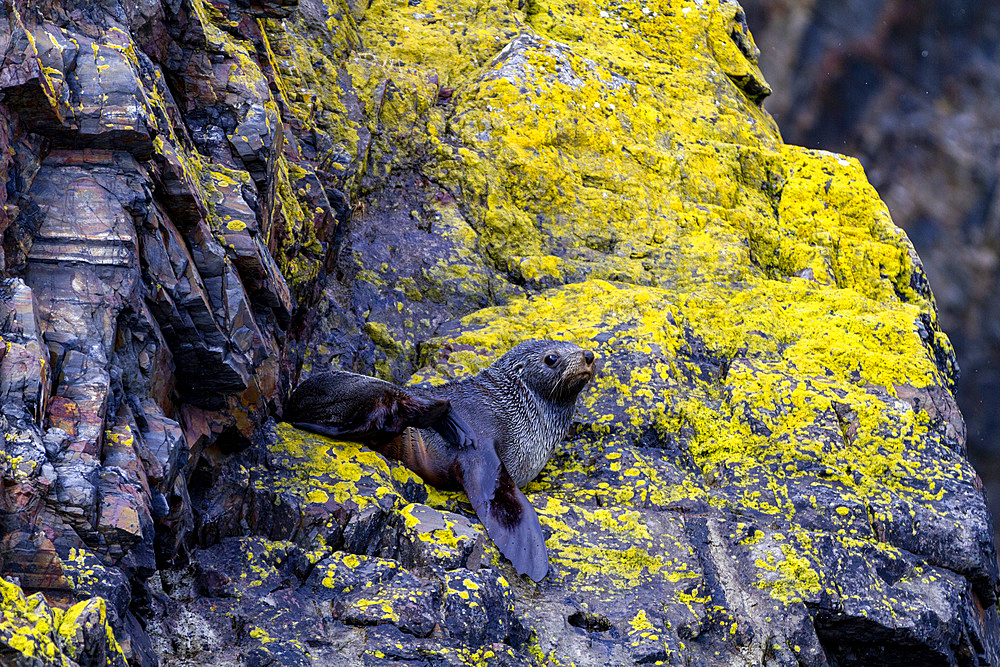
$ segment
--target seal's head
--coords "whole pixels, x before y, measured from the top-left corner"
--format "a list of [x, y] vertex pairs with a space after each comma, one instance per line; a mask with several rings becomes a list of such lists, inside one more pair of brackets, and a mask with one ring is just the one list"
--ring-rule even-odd
[[541, 397], [556, 403], [573, 403], [580, 392], [594, 376], [596, 369], [596, 355], [570, 342], [546, 340], [531, 340], [519, 343], [494, 364], [494, 368], [507, 374], [519, 377], [529, 388]]

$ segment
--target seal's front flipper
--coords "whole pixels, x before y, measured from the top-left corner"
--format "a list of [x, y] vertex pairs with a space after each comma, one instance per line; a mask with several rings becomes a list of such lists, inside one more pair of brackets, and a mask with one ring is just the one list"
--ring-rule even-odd
[[424, 396], [416, 394], [410, 394], [400, 400], [400, 404], [405, 410], [406, 425], [435, 431], [450, 444], [461, 449], [467, 448], [474, 445], [476, 437], [475, 433], [452, 407], [449, 400]]
[[464, 489], [490, 537], [500, 550], [511, 562], [519, 574], [526, 574], [534, 580], [539, 582], [548, 572], [548, 558], [543, 535], [537, 514], [522, 491], [518, 488], [497, 456], [494, 449], [490, 446], [477, 448], [460, 455], [458, 460]]

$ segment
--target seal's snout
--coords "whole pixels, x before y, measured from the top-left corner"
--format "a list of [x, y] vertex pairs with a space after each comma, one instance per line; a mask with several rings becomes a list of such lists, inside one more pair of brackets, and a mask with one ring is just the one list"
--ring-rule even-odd
[[593, 377], [597, 369], [597, 356], [592, 350], [583, 350], [581, 354], [583, 362], [580, 371], [585, 375]]
[[582, 381], [589, 382], [596, 375], [597, 367], [597, 358], [594, 352], [590, 350], [582, 350], [578, 359], [582, 358], [582, 363], [578, 361], [576, 365], [576, 374]]

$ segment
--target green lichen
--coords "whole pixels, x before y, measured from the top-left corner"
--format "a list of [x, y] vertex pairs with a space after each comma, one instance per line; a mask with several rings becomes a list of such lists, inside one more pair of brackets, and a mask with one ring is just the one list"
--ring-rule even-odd
[[365, 325], [365, 331], [375, 344], [392, 357], [398, 356], [403, 350], [403, 346], [392, 338], [390, 331], [386, 325], [378, 322], [367, 322]]
[[[277, 160], [275, 198], [280, 206], [276, 208], [277, 223], [272, 231], [280, 240], [275, 258], [281, 271], [293, 292], [300, 290], [313, 282], [319, 272], [321, 247], [316, 236], [317, 217], [322, 218], [325, 212], [313, 210], [305, 197], [294, 187], [295, 183], [306, 176], [306, 172], [283, 156]], [[268, 243], [275, 243], [269, 236]]]
[[343, 76], [345, 63], [352, 51], [360, 45], [356, 24], [345, 1], [327, 0], [302, 9], [286, 20], [261, 20], [263, 42], [267, 59], [274, 69], [276, 86], [280, 99], [298, 123], [320, 130], [331, 139], [332, 148], [317, 161], [332, 171], [344, 170], [362, 151], [359, 122], [351, 119], [344, 97], [347, 78]]

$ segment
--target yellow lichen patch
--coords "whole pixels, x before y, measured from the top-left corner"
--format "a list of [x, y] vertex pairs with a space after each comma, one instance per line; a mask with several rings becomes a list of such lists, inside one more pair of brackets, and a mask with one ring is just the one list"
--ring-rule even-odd
[[[274, 541], [259, 537], [248, 537], [239, 542], [239, 561], [242, 567], [239, 576], [238, 588], [243, 592], [264, 586], [280, 576], [279, 569], [289, 553], [295, 548], [291, 542], [285, 541]], [[322, 558], [324, 552], [318, 548], [313, 554], [313, 558]]]
[[621, 512], [602, 509], [590, 511], [584, 509], [580, 511], [586, 520], [601, 525], [604, 529], [619, 535], [626, 535], [635, 539], [651, 539], [648, 527], [641, 522], [641, 516], [638, 512], [630, 511]]
[[763, 557], [757, 559], [756, 564], [759, 570], [757, 586], [769, 592], [775, 598], [784, 602], [801, 602], [810, 595], [819, 592], [822, 588], [820, 575], [813, 562], [803, 555], [792, 545], [786, 543], [778, 545]]
[[347, 611], [362, 617], [367, 621], [374, 623], [384, 622], [385, 623], [398, 623], [400, 619], [399, 613], [394, 608], [392, 599], [369, 598], [354, 600], [351, 604]]
[[65, 558], [58, 558], [59, 565], [68, 585], [73, 589], [79, 591], [87, 591], [99, 586], [106, 582], [109, 575], [108, 568], [103, 565], [99, 557], [91, 551], [81, 548], [71, 548]]
[[100, 597], [78, 602], [65, 612], [49, 606], [40, 593], [26, 597], [19, 587], [0, 578], [0, 643], [5, 645], [25, 662], [43, 664], [68, 665], [83, 654], [85, 638], [105, 637], [103, 650], [106, 654], [108, 665], [124, 667], [126, 663], [124, 655], [107, 621], [105, 601]]
[[106, 604], [103, 598], [98, 597], [78, 602], [65, 612], [59, 624], [58, 633], [66, 643], [67, 653], [75, 658], [83, 654], [84, 633], [92, 636], [96, 625], [98, 632], [106, 638], [107, 664], [112, 665], [119, 663], [125, 664], [123, 652], [116, 639], [112, 629], [108, 624]]
[[324, 489], [312, 489], [305, 496], [306, 501], [310, 503], [325, 504], [329, 499], [329, 495]]
[[446, 574], [445, 587], [445, 597], [460, 597], [463, 605], [474, 606], [482, 606], [478, 599], [480, 586], [469, 578], [458, 575]]
[[386, 460], [376, 453], [356, 443], [335, 441], [322, 436], [302, 432], [287, 424], [280, 424], [274, 449], [287, 473], [278, 479], [275, 490], [294, 494], [304, 502], [325, 504], [329, 501], [361, 509], [373, 504], [379, 505], [384, 497], [391, 506], [405, 504], [397, 493], [394, 484], [395, 479]]
[[423, 67], [436, 72], [440, 85], [451, 87], [467, 82], [480, 71], [482, 66], [518, 33], [523, 14], [498, 0], [488, 0], [484, 3], [461, 0], [457, 2], [444, 2], [440, 0], [429, 0], [418, 5], [402, 5], [384, 0], [377, 0], [368, 7], [364, 22], [359, 25], [362, 37], [368, 48], [391, 59]]
[[652, 630], [654, 627], [647, 617], [645, 610], [641, 610], [628, 622], [633, 632], [637, 633], [646, 630]]
[[460, 501], [466, 499], [464, 492], [456, 491], [443, 490], [428, 486], [427, 488], [428, 494], [427, 505], [436, 509], [454, 511]]
[[358, 555], [341, 552], [332, 552], [317, 566], [322, 574], [322, 585], [327, 588], [344, 593], [348, 593], [358, 588], [371, 588], [379, 581], [391, 579], [401, 571], [399, 564], [394, 561], [370, 556]]
[[0, 578], [0, 593], [2, 593], [3, 621], [0, 625], [0, 640], [27, 658], [47, 658], [54, 659], [62, 653], [61, 647], [56, 644], [53, 632], [57, 627], [59, 618], [58, 613], [48, 607], [39, 593], [27, 598], [19, 587]]
[[[456, 658], [461, 662], [457, 663], [468, 667], [488, 667], [517, 662], [521, 657], [512, 647], [501, 644], [494, 644], [474, 650], [466, 647], [460, 647], [455, 650], [441, 651], [445, 655]], [[559, 663], [550, 662], [541, 664], [555, 665]]]
[[774, 227], [755, 229], [753, 239], [757, 244], [758, 257], [785, 275], [802, 275], [807, 269], [812, 271], [811, 279], [820, 283], [854, 290], [865, 296], [882, 301], [893, 300], [898, 289], [910, 300], [919, 300], [909, 284], [913, 269], [909, 253], [911, 248], [902, 231], [893, 225], [887, 211], [856, 159], [786, 145], [782, 151], [788, 170]]
[[471, 551], [473, 547], [481, 538], [479, 532], [467, 523], [459, 521], [459, 517], [449, 512], [437, 510], [422, 504], [412, 503], [398, 511], [404, 522], [404, 530], [400, 532], [400, 537], [421, 543], [421, 551], [425, 558], [449, 567], [453, 567], [460, 562], [465, 554]]
[[681, 581], [700, 578], [700, 573], [692, 568], [691, 547], [666, 534], [652, 534], [639, 512], [626, 512], [618, 517], [599, 509], [595, 511], [562, 502], [553, 497], [534, 494], [530, 498], [535, 505], [541, 522], [552, 533], [546, 542], [550, 560], [549, 576], [560, 581], [570, 590], [585, 591], [599, 599], [612, 599], [624, 590], [654, 588], [669, 596], [671, 591], [680, 590]]
[[269, 645], [277, 643], [280, 646], [290, 645], [296, 648], [308, 657], [310, 654], [308, 648], [301, 642], [293, 638], [276, 638], [271, 636], [265, 629], [251, 624], [248, 635], [262, 644], [265, 650], [268, 650]]
[[415, 473], [404, 466], [399, 464], [391, 465], [391, 470], [390, 471], [393, 478], [398, 484], [418, 483], [422, 484], [423, 483], [420, 477]]

